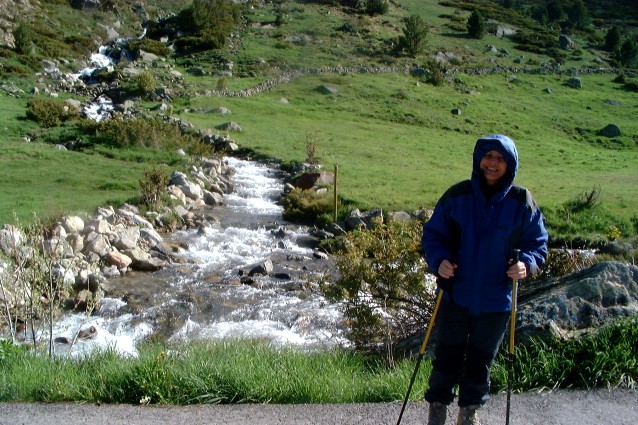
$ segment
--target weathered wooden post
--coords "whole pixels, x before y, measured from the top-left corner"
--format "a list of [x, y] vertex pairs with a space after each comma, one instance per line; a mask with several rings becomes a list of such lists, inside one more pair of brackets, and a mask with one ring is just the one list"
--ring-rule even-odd
[[338, 200], [337, 195], [338, 169], [338, 165], [334, 165], [334, 180], [333, 201], [333, 207], [334, 209], [333, 222], [337, 223], [337, 218]]

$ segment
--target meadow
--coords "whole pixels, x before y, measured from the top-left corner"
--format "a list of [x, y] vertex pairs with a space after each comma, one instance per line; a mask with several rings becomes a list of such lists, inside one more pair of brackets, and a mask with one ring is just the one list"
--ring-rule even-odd
[[[448, 186], [470, 176], [472, 148], [477, 138], [493, 133], [505, 133], [516, 140], [521, 160], [517, 182], [530, 188], [543, 210], [554, 212], [595, 187], [606, 213], [602, 215], [602, 234], [623, 222], [626, 237], [638, 232], [638, 130], [636, 93], [617, 81], [618, 73], [581, 73], [582, 89], [569, 88], [566, 81], [581, 69], [607, 68], [599, 43], [604, 27], [573, 36], [580, 48], [566, 53], [558, 73], [534, 74], [504, 71], [487, 75], [474, 75], [473, 68], [535, 68], [556, 61], [542, 54], [518, 51], [511, 40], [490, 35], [477, 41], [460, 32], [469, 13], [460, 1], [404, 0], [385, 15], [372, 17], [346, 12], [319, 1], [267, 2], [247, 12], [247, 25], [241, 29], [241, 41], [212, 54], [236, 65], [232, 78], [216, 76], [216, 63], [207, 52], [163, 59], [148, 67], [174, 92], [172, 115], [201, 129], [213, 128], [230, 120], [238, 123], [243, 131], [228, 134], [255, 158], [269, 158], [285, 163], [305, 161], [309, 142], [316, 145], [319, 164], [328, 169], [339, 166], [339, 195], [353, 207], [411, 211], [432, 206]], [[52, 359], [2, 340], [0, 350], [0, 401], [74, 401], [175, 404], [249, 402], [305, 403], [376, 402], [402, 399], [414, 362], [404, 359], [391, 366], [384, 359], [351, 352], [301, 353], [291, 349], [278, 350], [252, 342], [231, 342], [173, 347], [149, 343], [140, 348], [139, 358], [122, 359], [110, 352], [98, 353], [86, 360]], [[96, 206], [136, 201], [140, 180], [155, 163], [184, 171], [192, 162], [163, 147], [115, 147], [92, 143], [79, 129], [79, 122], [68, 122], [56, 128], [43, 128], [25, 117], [32, 87], [51, 83], [40, 75], [41, 60], [75, 54], [61, 38], [29, 58], [0, 49], [0, 126], [0, 223], [30, 222], [34, 213], [53, 221], [61, 215], [91, 213]], [[558, 387], [587, 388], [619, 385], [634, 388], [637, 375], [635, 320], [603, 331], [600, 335], [563, 344], [539, 341], [518, 353], [516, 391]], [[223, 83], [230, 90], [244, 90], [288, 71], [325, 66], [427, 68], [431, 56], [439, 52], [453, 52], [459, 59], [446, 64], [446, 83], [437, 86], [403, 72], [309, 74], [250, 97], [227, 97], [205, 94]], [[54, 27], [68, 38], [77, 32], [92, 40], [97, 25], [116, 20], [106, 13], [79, 15], [62, 0], [47, 2], [33, 30], [45, 38], [55, 38]], [[413, 12], [424, 18], [429, 28], [426, 51], [417, 58], [393, 55], [390, 46], [401, 31], [402, 19]], [[504, 356], [494, 368], [494, 391], [503, 391], [508, 373]], [[172, 7], [174, 12], [190, 2], [162, 0], [148, 8], [153, 17]], [[144, 116], [155, 116], [156, 101], [134, 99]], [[429, 365], [427, 361], [412, 393], [418, 399], [425, 388]], [[622, 135], [610, 139], [597, 133], [610, 123], [619, 126]], [[74, 72], [85, 62], [76, 56], [59, 64], [65, 71]], [[57, 149], [55, 144], [86, 141], [86, 148], [75, 151]], [[286, 8], [283, 26], [273, 26], [281, 3]], [[139, 23], [125, 22], [131, 37], [139, 35]], [[182, 78], [171, 87], [168, 70], [180, 71]], [[33, 74], [13, 75], [7, 70], [32, 68]], [[210, 112], [222, 105], [233, 113], [223, 116]], [[337, 90], [326, 96], [317, 89], [325, 85]], [[207, 72], [201, 77], [189, 72], [195, 65]], [[122, 19], [135, 15], [127, 8], [122, 8]], [[635, 79], [635, 69], [625, 72]]]
[[[200, 78], [187, 71], [194, 63], [209, 71], [212, 65], [205, 52], [176, 60], [172, 67], [184, 77], [173, 103], [173, 115], [201, 129], [213, 128], [229, 120], [238, 123], [243, 130], [229, 135], [242, 146], [253, 151], [253, 156], [288, 162], [304, 162], [308, 143], [315, 143], [320, 164], [328, 169], [339, 166], [339, 196], [361, 210], [380, 206], [385, 211], [429, 209], [448, 186], [470, 176], [472, 147], [477, 138], [494, 133], [504, 133], [516, 140], [521, 160], [517, 182], [531, 189], [542, 208], [556, 208], [590, 190], [597, 189], [605, 209], [625, 223], [627, 236], [636, 231], [629, 225], [638, 211], [638, 131], [636, 94], [615, 81], [615, 73], [578, 75], [584, 86], [579, 90], [566, 86], [571, 70], [594, 67], [602, 52], [591, 44], [567, 55], [560, 74], [497, 73], [488, 76], [462, 72], [480, 67], [536, 68], [548, 60], [541, 55], [513, 50], [511, 41], [489, 34], [479, 41], [453, 32], [451, 23], [462, 22], [469, 13], [434, 1], [408, 1], [382, 16], [348, 15], [313, 2], [286, 2], [286, 18], [282, 26], [273, 28], [276, 6], [268, 4], [250, 11], [240, 47], [217, 53], [237, 64], [236, 76], [223, 80], [230, 90], [240, 90], [260, 84], [284, 71], [325, 66], [387, 66], [412, 68], [426, 63], [424, 58], [393, 57], [383, 44], [400, 33], [401, 19], [413, 11], [426, 18], [429, 29], [426, 52], [451, 51], [463, 58], [461, 62], [448, 64], [447, 82], [437, 86], [403, 72], [371, 74], [367, 73], [309, 74], [250, 97], [224, 97], [204, 94], [221, 80], [211, 72]], [[65, 124], [62, 129], [45, 130], [25, 118], [24, 111], [32, 82], [28, 79], [8, 81], [25, 91], [17, 96], [0, 96], [0, 121], [4, 126], [2, 166], [0, 170], [0, 223], [14, 223], [14, 216], [26, 221], [34, 213], [47, 216], [93, 210], [97, 205], [132, 201], [138, 194], [138, 181], [153, 162], [178, 167], [173, 153], [127, 148], [118, 152], [102, 147], [76, 152], [54, 151], [54, 143], [74, 139], [74, 124]], [[620, 127], [622, 135], [611, 139], [597, 134], [609, 123]], [[192, 111], [215, 109], [221, 105], [233, 111], [227, 116]], [[287, 35], [307, 35], [308, 43], [285, 42]], [[357, 28], [354, 33], [334, 30], [344, 23]], [[69, 21], [67, 6], [57, 6], [56, 13]], [[316, 89], [324, 85], [338, 90], [327, 96]], [[498, 53], [485, 52], [487, 45], [497, 46]], [[167, 67], [154, 69], [161, 77]], [[143, 102], [139, 105], [151, 108], [154, 102]]]
[[[638, 134], [638, 122], [633, 118], [636, 110], [635, 94], [616, 87], [610, 74], [582, 76], [584, 89], [573, 89], [564, 85], [569, 76], [540, 76], [527, 74], [480, 76], [457, 74], [453, 83], [440, 87], [423, 84], [409, 74], [372, 74], [308, 76], [252, 98], [219, 98], [201, 97], [190, 99], [189, 107], [208, 108], [223, 106], [232, 111], [231, 120], [240, 124], [242, 131], [231, 136], [240, 143], [261, 155], [288, 161], [304, 161], [306, 153], [305, 147], [309, 139], [317, 143], [320, 162], [328, 169], [339, 166], [341, 194], [364, 208], [379, 206], [387, 210], [411, 210], [433, 206], [443, 190], [453, 183], [470, 176], [473, 145], [478, 138], [493, 133], [507, 134], [517, 142], [520, 158], [520, 168], [517, 181], [531, 189], [540, 205], [558, 205], [595, 186], [599, 186], [606, 205], [620, 215], [631, 217], [638, 206], [638, 149], [634, 135]], [[212, 127], [229, 118], [197, 114], [178, 115], [200, 127]], [[617, 124], [623, 131], [622, 143], [595, 134], [609, 123]], [[338, 89], [335, 95], [323, 95], [316, 89], [324, 84]], [[608, 105], [607, 100], [616, 100], [620, 106]], [[461, 109], [461, 116], [451, 112], [454, 108]]]

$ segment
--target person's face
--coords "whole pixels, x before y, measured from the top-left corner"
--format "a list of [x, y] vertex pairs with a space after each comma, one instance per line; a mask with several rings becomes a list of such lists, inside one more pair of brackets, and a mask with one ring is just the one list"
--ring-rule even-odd
[[480, 169], [487, 182], [487, 184], [491, 186], [497, 183], [505, 174], [507, 170], [507, 164], [505, 159], [498, 151], [488, 151], [480, 161]]

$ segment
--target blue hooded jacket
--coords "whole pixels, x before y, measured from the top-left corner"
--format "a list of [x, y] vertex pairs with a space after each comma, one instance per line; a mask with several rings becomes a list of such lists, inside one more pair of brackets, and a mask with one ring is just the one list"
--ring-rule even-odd
[[[543, 216], [531, 194], [527, 189], [514, 183], [518, 167], [518, 155], [514, 142], [507, 136], [495, 134], [478, 140], [474, 148], [472, 177], [449, 188], [438, 202], [431, 218], [424, 224], [422, 242], [426, 259], [431, 270], [436, 273], [442, 261], [446, 259], [457, 265], [454, 276], [450, 280], [451, 288], [443, 295], [449, 300], [468, 309], [473, 314], [488, 312], [511, 312], [512, 281], [507, 276], [508, 262], [512, 257], [512, 249], [520, 249], [520, 259], [527, 267], [530, 275], [536, 272], [546, 259], [548, 235], [543, 223]], [[507, 162], [507, 171], [493, 190], [488, 190], [479, 166], [482, 158], [490, 151], [498, 151]]]

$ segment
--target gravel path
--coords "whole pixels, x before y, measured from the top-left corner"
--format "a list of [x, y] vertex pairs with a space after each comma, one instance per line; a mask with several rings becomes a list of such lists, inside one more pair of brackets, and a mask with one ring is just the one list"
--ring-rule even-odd
[[[31, 403], [0, 403], [0, 425], [41, 425], [59, 424], [70, 425], [89, 424], [112, 425], [158, 425], [162, 424], [201, 425], [205, 424], [234, 425], [246, 424], [255, 425], [275, 424], [284, 425], [321, 424], [337, 425], [396, 424], [402, 403], [321, 405], [220, 405], [164, 406], [104, 405], [60, 403], [49, 404]], [[511, 397], [510, 425], [638, 425], [638, 392], [619, 390], [598, 390], [593, 392], [575, 391], [561, 391], [549, 393], [537, 393], [515, 394]], [[506, 394], [500, 394], [493, 397], [481, 416], [483, 425], [505, 424]], [[421, 403], [409, 403], [403, 416], [402, 425], [426, 424], [427, 404]], [[447, 424], [453, 423], [458, 409], [452, 405]]]

